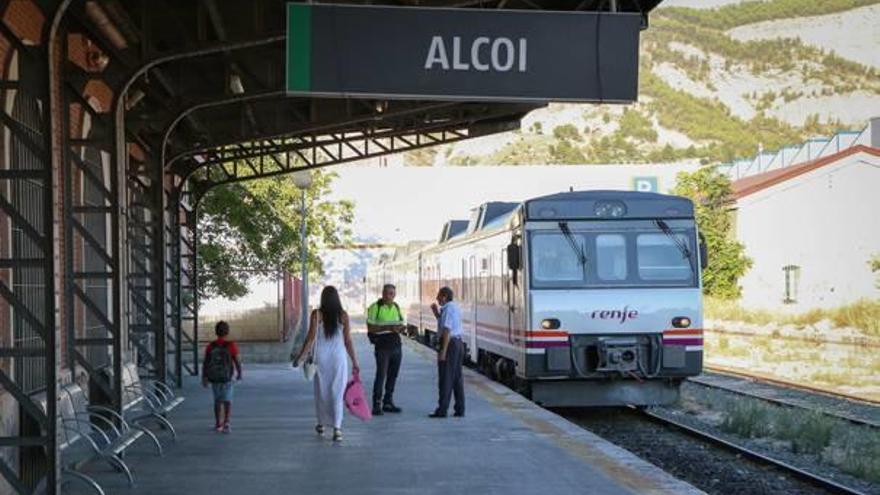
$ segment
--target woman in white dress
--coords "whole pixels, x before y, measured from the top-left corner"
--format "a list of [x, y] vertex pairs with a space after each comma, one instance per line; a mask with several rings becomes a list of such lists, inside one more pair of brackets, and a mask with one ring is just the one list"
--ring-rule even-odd
[[326, 286], [322, 291], [320, 308], [312, 311], [309, 329], [305, 343], [294, 361], [297, 366], [311, 348], [315, 346], [314, 359], [317, 369], [314, 379], [314, 388], [317, 420], [316, 431], [319, 435], [323, 435], [325, 426], [333, 426], [333, 441], [339, 441], [343, 438], [341, 429], [344, 407], [343, 397], [348, 377], [348, 362], [346, 355], [350, 358], [355, 372], [359, 369], [357, 358], [351, 341], [349, 316], [342, 307], [337, 290], [332, 286]]

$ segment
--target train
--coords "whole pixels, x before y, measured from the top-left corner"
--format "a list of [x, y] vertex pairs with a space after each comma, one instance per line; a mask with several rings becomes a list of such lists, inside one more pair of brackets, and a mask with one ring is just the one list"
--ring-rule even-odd
[[687, 198], [650, 192], [592, 190], [564, 192], [532, 198], [521, 202], [487, 202], [471, 210], [470, 219], [446, 221], [438, 241], [410, 243], [378, 258], [367, 270], [364, 289], [376, 300], [384, 284], [394, 284], [409, 335], [431, 346], [437, 343], [437, 322], [430, 309], [440, 286], [450, 286], [462, 311], [467, 363], [547, 407], [642, 406], [670, 404], [678, 400], [680, 382], [703, 371], [703, 322], [702, 273], [708, 262], [705, 240], [698, 230], [693, 202]]

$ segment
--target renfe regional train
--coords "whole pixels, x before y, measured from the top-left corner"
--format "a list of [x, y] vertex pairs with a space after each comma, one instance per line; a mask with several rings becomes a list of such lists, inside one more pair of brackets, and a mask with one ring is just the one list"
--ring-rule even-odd
[[379, 297], [383, 283], [396, 284], [398, 304], [406, 315], [408, 329], [427, 343], [436, 342], [436, 320], [429, 309], [440, 286], [450, 285], [462, 310], [468, 360], [490, 375], [515, 387], [536, 402], [554, 407], [665, 404], [677, 400], [680, 381], [701, 372], [703, 355], [701, 269], [706, 264], [706, 250], [696, 228], [693, 202], [683, 197], [628, 191], [580, 191], [537, 197], [521, 203], [486, 203], [473, 210], [469, 221], [447, 221], [438, 243], [414, 243], [383, 257], [367, 271], [366, 284], [370, 299]]

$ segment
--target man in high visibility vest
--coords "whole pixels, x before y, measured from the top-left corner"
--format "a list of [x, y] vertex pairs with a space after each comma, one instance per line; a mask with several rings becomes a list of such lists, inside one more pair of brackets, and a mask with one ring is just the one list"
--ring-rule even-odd
[[373, 415], [381, 415], [385, 412], [394, 413], [400, 413], [401, 409], [393, 403], [393, 393], [402, 358], [402, 345], [399, 333], [405, 329], [403, 316], [398, 305], [394, 300], [396, 293], [395, 285], [387, 284], [383, 286], [382, 297], [367, 309], [367, 321], [368, 337], [374, 345], [374, 353], [376, 361], [376, 372], [373, 388]]

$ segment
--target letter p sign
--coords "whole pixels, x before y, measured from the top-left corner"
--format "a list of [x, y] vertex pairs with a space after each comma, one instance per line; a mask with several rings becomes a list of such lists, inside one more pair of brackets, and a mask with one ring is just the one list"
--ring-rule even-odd
[[658, 182], [656, 177], [632, 177], [632, 190], [640, 192], [658, 192]]

